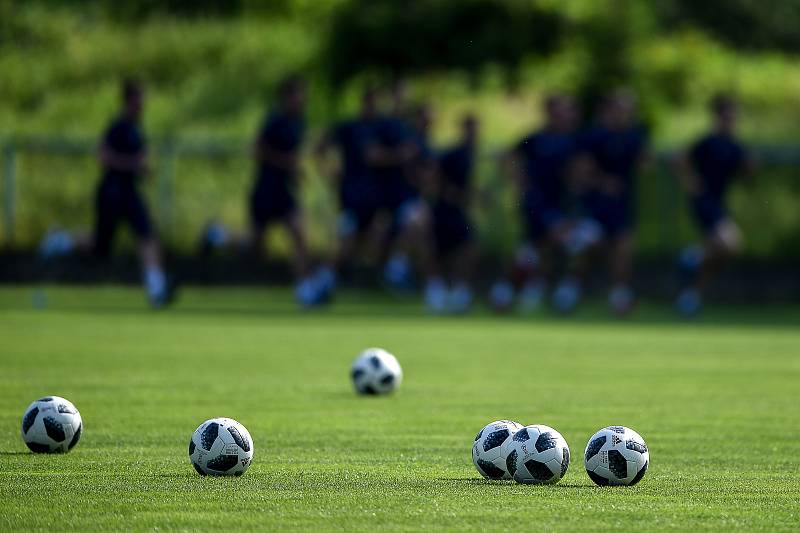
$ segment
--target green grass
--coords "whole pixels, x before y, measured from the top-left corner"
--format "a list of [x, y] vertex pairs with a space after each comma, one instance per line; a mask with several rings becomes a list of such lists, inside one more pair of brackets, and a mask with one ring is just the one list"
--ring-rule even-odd
[[[297, 313], [287, 291], [256, 289], [189, 289], [175, 309], [163, 313], [145, 310], [140, 293], [132, 288], [47, 289], [48, 308], [33, 309], [32, 288], [0, 288], [0, 530], [175, 529], [387, 529], [450, 528], [574, 530], [624, 529], [796, 529], [800, 520], [800, 409], [800, 308], [712, 309], [697, 323], [675, 322], [668, 310], [647, 305], [627, 323], [608, 320], [599, 308], [586, 310], [571, 319], [496, 317], [483, 313], [463, 318], [425, 318], [414, 301], [391, 304], [378, 296], [345, 294], [329, 312]], [[481, 480], [470, 461], [472, 437], [484, 424], [499, 417], [552, 425], [567, 438], [574, 462], [558, 486], [537, 487]], [[596, 488], [582, 470], [581, 457], [587, 438], [598, 428], [611, 424], [631, 425], [645, 437], [651, 450], [651, 469], [636, 488]], [[256, 442], [254, 464], [241, 479], [214, 479], [197, 476], [188, 461], [187, 445], [192, 432], [205, 418], [229, 415], [246, 425]], [[53, 456], [29, 454], [19, 436], [20, 417], [30, 401], [45, 394], [65, 395], [79, 407], [85, 423], [84, 437], [73, 453]], [[397, 395], [386, 398], [357, 398], [348, 381], [349, 362], [363, 347], [379, 344], [398, 355], [407, 379]]]

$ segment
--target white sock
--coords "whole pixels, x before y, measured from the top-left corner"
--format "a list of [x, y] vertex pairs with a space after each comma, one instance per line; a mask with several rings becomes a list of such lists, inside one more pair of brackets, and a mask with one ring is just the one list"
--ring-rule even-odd
[[144, 283], [146, 291], [151, 298], [158, 298], [162, 296], [166, 290], [166, 277], [161, 267], [155, 266], [145, 267], [144, 278]]

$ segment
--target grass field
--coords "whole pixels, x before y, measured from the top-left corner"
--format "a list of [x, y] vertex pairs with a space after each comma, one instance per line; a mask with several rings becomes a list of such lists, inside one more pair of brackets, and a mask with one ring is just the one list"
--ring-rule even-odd
[[[31, 288], [0, 288], [0, 530], [173, 529], [385, 529], [450, 528], [574, 530], [625, 529], [799, 529], [800, 516], [800, 308], [712, 309], [695, 324], [676, 322], [668, 309], [646, 305], [626, 324], [606, 319], [600, 309], [583, 311], [571, 319], [495, 317], [482, 313], [463, 318], [424, 317], [415, 302], [392, 303], [378, 296], [345, 294], [329, 312], [296, 312], [288, 291], [261, 289], [187, 289], [176, 308], [163, 313], [145, 310], [139, 290], [131, 288], [47, 289], [48, 307], [33, 309]], [[555, 426], [571, 445], [573, 464], [557, 486], [540, 487], [482, 481], [469, 460], [472, 438], [484, 424], [499, 417]], [[581, 454], [592, 432], [610, 424], [630, 425], [644, 436], [651, 450], [651, 468], [639, 486], [613, 489], [595, 487], [584, 473]], [[186, 454], [190, 436], [202, 420], [220, 415], [236, 418], [250, 430], [255, 443], [254, 464], [242, 478], [219, 479], [196, 476]], [[19, 435], [20, 418], [29, 401], [46, 394], [64, 395], [80, 408], [85, 427], [82, 441], [71, 454], [48, 456], [29, 454]], [[377, 344], [395, 353], [405, 368], [405, 383], [397, 395], [386, 398], [357, 398], [347, 378], [351, 360], [362, 348]]]

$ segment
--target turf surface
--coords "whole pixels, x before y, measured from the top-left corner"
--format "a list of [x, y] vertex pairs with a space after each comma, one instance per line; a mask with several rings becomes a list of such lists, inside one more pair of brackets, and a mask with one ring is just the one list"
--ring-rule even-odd
[[[344, 295], [329, 312], [298, 313], [287, 292], [261, 289], [194, 289], [185, 291], [177, 308], [162, 313], [145, 310], [139, 290], [118, 288], [49, 289], [34, 299], [32, 288], [0, 288], [0, 529], [218, 529], [222, 528], [375, 529], [416, 528], [553, 529], [798, 529], [800, 512], [800, 308], [710, 310], [697, 324], [675, 321], [667, 309], [645, 307], [627, 323], [608, 320], [600, 310], [587, 310], [570, 319], [475, 316], [460, 318], [426, 318], [412, 302], [394, 303], [375, 296]], [[499, 417], [556, 427], [571, 445], [573, 464], [557, 486], [539, 487], [481, 480], [470, 461], [473, 435], [486, 423]], [[644, 436], [651, 450], [651, 469], [636, 488], [595, 488], [582, 469], [582, 453], [592, 432], [610, 424], [630, 425]], [[188, 462], [187, 445], [192, 432], [205, 418], [233, 416], [249, 429], [255, 441], [255, 463], [241, 479], [200, 478]], [[20, 418], [29, 402], [48, 393], [70, 398], [80, 410], [86, 427], [80, 445], [69, 454], [49, 456], [29, 454], [19, 435]], [[397, 355], [405, 369], [405, 384], [394, 398], [359, 398], [351, 392], [347, 374], [352, 357], [371, 344], [385, 347]]]

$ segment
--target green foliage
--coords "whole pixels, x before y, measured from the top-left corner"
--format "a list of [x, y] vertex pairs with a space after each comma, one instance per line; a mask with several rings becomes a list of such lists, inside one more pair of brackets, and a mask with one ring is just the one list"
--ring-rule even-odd
[[547, 56], [556, 50], [564, 31], [564, 19], [557, 11], [541, 9], [531, 2], [494, 0], [413, 0], [401, 3], [390, 0], [355, 0], [346, 5], [336, 14], [323, 62], [334, 85], [340, 86], [351, 79], [372, 73], [387, 77], [396, 77], [430, 71], [465, 71], [477, 77], [488, 65], [500, 65], [510, 76], [515, 74], [526, 58], [532, 55]]
[[[797, 385], [800, 375], [800, 311], [797, 307], [712, 309], [695, 325], [675, 321], [671, 310], [644, 305], [626, 322], [599, 319], [597, 310], [585, 310], [568, 320], [477, 316], [450, 318], [425, 316], [417, 303], [344, 293], [327, 313], [299, 313], [289, 292], [252, 288], [184, 291], [175, 309], [153, 314], [138, 288], [43, 289], [51, 307], [31, 309], [31, 287], [0, 288], [0, 449], [1, 530], [262, 530], [353, 531], [438, 529], [506, 531], [524, 525], [542, 531], [796, 530], [800, 437]], [[482, 480], [470, 461], [470, 449], [477, 430], [498, 417], [551, 425], [565, 435], [573, 459], [564, 479], [554, 486], [538, 487]], [[582, 452], [591, 433], [608, 424], [627, 424], [641, 433], [650, 447], [651, 466], [641, 483], [633, 488], [596, 488], [583, 471]], [[193, 431], [205, 418], [230, 416], [245, 424], [254, 439], [254, 463], [241, 479], [201, 478], [191, 468], [186, 449]], [[86, 425], [79, 445], [67, 455], [31, 455], [20, 438], [20, 420], [28, 402], [47, 394], [60, 394], [76, 404]], [[372, 344], [395, 352], [406, 372], [402, 388], [391, 398], [361, 398], [352, 393], [348, 372], [355, 355]]]

